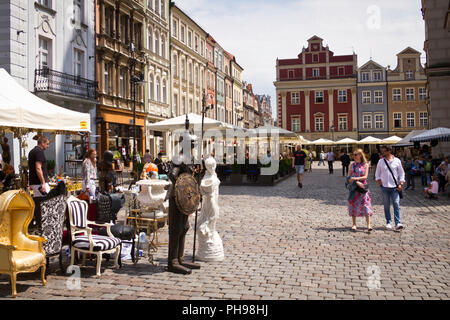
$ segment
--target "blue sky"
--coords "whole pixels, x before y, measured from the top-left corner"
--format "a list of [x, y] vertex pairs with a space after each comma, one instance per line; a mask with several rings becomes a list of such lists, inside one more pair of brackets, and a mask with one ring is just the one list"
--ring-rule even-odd
[[235, 55], [239, 64], [245, 69], [243, 75], [244, 80], [253, 84], [254, 91], [259, 94], [268, 94], [272, 96], [272, 107], [276, 118], [276, 104], [274, 83], [276, 71], [275, 66], [277, 58], [295, 58], [301, 50], [303, 46], [307, 46], [307, 40], [314, 35], [321, 37], [335, 55], [352, 54], [353, 50], [358, 56], [358, 66], [362, 65], [371, 58], [384, 66], [396, 67], [397, 61], [396, 54], [409, 46], [422, 53], [422, 63], [425, 63], [426, 57], [423, 51], [425, 36], [424, 22], [422, 18], [420, 0], [285, 0], [281, 1], [269, 0], [220, 1], [216, 0], [179, 0], [174, 2], [218, 41], [223, 48]]

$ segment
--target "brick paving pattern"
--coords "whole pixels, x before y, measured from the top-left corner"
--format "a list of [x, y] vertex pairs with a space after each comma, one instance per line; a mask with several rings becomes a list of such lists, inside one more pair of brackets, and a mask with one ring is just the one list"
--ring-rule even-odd
[[[46, 288], [40, 284], [39, 273], [19, 275], [17, 285], [18, 299], [121, 299], [125, 300], [170, 299], [178, 300], [223, 299], [261, 300], [268, 299], [363, 299], [401, 300], [414, 299], [450, 299], [450, 293], [450, 198], [442, 196], [437, 200], [426, 200], [420, 190], [405, 192], [405, 198], [401, 201], [402, 221], [406, 228], [401, 232], [388, 231], [384, 229], [385, 222], [380, 191], [375, 181], [370, 180], [374, 213], [373, 220], [374, 232], [367, 234], [364, 218], [358, 218], [358, 232], [350, 232], [351, 219], [347, 214], [346, 200], [347, 194], [339, 166], [333, 175], [328, 175], [328, 168], [313, 166], [313, 172], [305, 176], [303, 189], [298, 189], [295, 175], [273, 187], [220, 187], [220, 215], [217, 228], [223, 240], [226, 260], [222, 262], [208, 263], [201, 262], [202, 270], [194, 270], [191, 275], [185, 276], [165, 272], [164, 267], [167, 263], [167, 246], [160, 247], [155, 257], [158, 265], [153, 266], [144, 258], [136, 265], [124, 260], [122, 269], [112, 269], [113, 261], [102, 261], [102, 277], [95, 277], [95, 261], [87, 261], [87, 267], [81, 267], [80, 290], [69, 290], [67, 284], [69, 276], [58, 272], [58, 260], [52, 262]], [[0, 274], [0, 299], [11, 299], [8, 277]], [[192, 254], [193, 231], [191, 227], [187, 237], [186, 252], [188, 260]], [[166, 226], [162, 233], [168, 233]]]

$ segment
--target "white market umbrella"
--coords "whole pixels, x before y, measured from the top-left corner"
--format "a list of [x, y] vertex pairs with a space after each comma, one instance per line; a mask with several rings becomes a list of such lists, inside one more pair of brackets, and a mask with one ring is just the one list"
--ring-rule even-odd
[[313, 141], [308, 144], [312, 145], [334, 145], [335, 143], [334, 141], [326, 139], [320, 138], [320, 139]]
[[370, 136], [367, 137], [357, 142], [357, 144], [382, 144], [383, 142], [383, 140]]
[[335, 144], [355, 144], [359, 141], [349, 138], [345, 138], [341, 140], [335, 142]]
[[338, 145], [341, 144], [345, 144], [347, 149], [347, 153], [348, 151], [348, 145], [351, 144], [355, 144], [359, 141], [349, 138], [345, 138], [336, 142], [334, 143]]
[[382, 140], [383, 143], [386, 144], [396, 144], [402, 140], [403, 139], [399, 137], [394, 135], [395, 136], [392, 136]]
[[[170, 131], [179, 129], [183, 129], [185, 125], [186, 115], [180, 116], [151, 124], [147, 126], [150, 130], [157, 131]], [[204, 120], [204, 130], [211, 129], [222, 129], [227, 127], [227, 125], [220, 121], [205, 117]], [[191, 126], [201, 126], [202, 122], [202, 116], [194, 113], [189, 113], [188, 115], [189, 122]]]

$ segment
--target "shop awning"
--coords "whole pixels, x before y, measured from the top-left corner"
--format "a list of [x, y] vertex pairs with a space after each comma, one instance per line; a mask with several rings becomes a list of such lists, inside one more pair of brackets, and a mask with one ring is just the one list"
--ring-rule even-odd
[[450, 129], [448, 128], [438, 127], [440, 128], [435, 128], [427, 131], [421, 134], [416, 136], [411, 139], [412, 142], [431, 142], [432, 140], [443, 141], [450, 141]]
[[410, 140], [414, 137], [426, 132], [426, 130], [413, 130], [404, 138], [397, 143], [396, 142], [395, 147], [401, 147], [412, 146], [415, 144]]
[[5, 69], [0, 68], [0, 83], [1, 87], [0, 94], [0, 127], [7, 130], [11, 128], [20, 128], [56, 132], [90, 132], [90, 114], [73, 111], [53, 104], [38, 97], [23, 87], [13, 79]]

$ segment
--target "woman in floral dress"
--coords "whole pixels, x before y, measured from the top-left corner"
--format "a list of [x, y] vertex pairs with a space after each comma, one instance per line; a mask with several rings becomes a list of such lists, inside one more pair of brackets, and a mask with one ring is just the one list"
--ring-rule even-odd
[[[356, 217], [366, 217], [368, 232], [371, 232], [372, 230], [370, 218], [372, 215], [371, 198], [370, 191], [364, 193], [356, 192], [355, 196], [352, 200], [348, 200], [348, 210], [349, 214], [352, 218], [353, 223], [352, 230], [356, 232]], [[367, 179], [369, 172], [369, 165], [366, 159], [366, 157], [362, 149], [356, 149], [353, 154], [354, 158], [354, 162], [351, 163], [349, 172], [348, 177], [350, 177], [349, 183], [356, 181], [356, 183], [360, 188], [364, 188], [367, 183]]]

